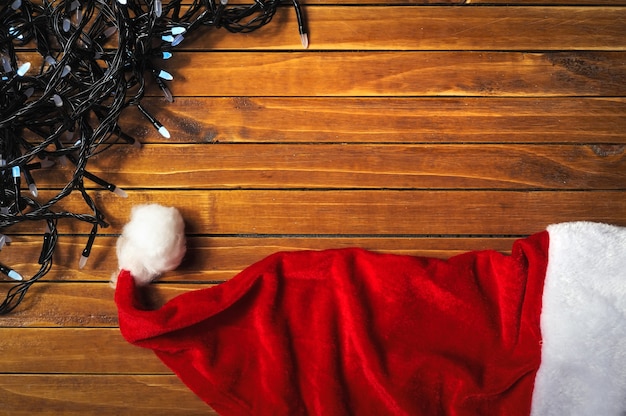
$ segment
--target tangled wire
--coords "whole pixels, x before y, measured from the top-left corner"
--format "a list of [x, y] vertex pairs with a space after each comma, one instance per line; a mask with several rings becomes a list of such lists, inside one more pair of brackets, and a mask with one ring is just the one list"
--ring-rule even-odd
[[[255, 0], [252, 5], [228, 5], [227, 0], [193, 0], [191, 4], [183, 5], [181, 0], [175, 0], [165, 3], [160, 0], [38, 0], [3, 0], [0, 13], [0, 231], [21, 223], [43, 222], [45, 227], [39, 260], [40, 270], [27, 280], [9, 265], [0, 264], [0, 272], [14, 281], [0, 307], [0, 314], [8, 313], [20, 303], [30, 286], [50, 270], [58, 236], [57, 221], [67, 219], [83, 221], [92, 227], [78, 266], [84, 267], [99, 229], [108, 226], [102, 213], [85, 188], [85, 179], [121, 196], [126, 196], [123, 190], [88, 171], [88, 160], [116, 143], [139, 144], [118, 125], [120, 113], [130, 106], [136, 106], [161, 135], [169, 139], [169, 132], [141, 103], [145, 91], [147, 78], [153, 78], [169, 102], [173, 99], [167, 84], [173, 77], [159, 67], [159, 61], [172, 57], [171, 51], [193, 31], [204, 26], [224, 28], [230, 32], [250, 32], [270, 23], [282, 0]], [[49, 169], [56, 165], [69, 165], [74, 170], [71, 179], [56, 195], [46, 201], [40, 197], [32, 172], [41, 169]], [[77, 213], [59, 209], [59, 202], [75, 191], [80, 193], [90, 213]], [[295, 9], [303, 45], [308, 41], [298, 0], [290, 0]], [[0, 234], [0, 249], [12, 240], [6, 235]], [[29, 195], [22, 188], [22, 177], [28, 188]]]

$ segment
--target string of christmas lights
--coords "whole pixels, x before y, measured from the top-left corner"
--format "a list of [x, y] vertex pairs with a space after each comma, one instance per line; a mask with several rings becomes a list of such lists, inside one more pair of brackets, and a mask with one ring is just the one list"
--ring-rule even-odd
[[[141, 103], [148, 79], [153, 79], [162, 91], [167, 101], [174, 101], [168, 85], [173, 79], [172, 75], [159, 67], [162, 61], [172, 58], [172, 51], [191, 33], [204, 27], [223, 28], [232, 33], [249, 33], [270, 23], [282, 0], [256, 0], [250, 5], [229, 5], [227, 0], [195, 0], [183, 6], [182, 1], [140, 0], [37, 0], [10, 0], [0, 7], [0, 233], [0, 250], [12, 241], [5, 230], [18, 224], [41, 225], [43, 238], [39, 260], [40, 270], [28, 279], [8, 264], [0, 263], [0, 272], [14, 282], [0, 305], [0, 314], [8, 313], [20, 303], [29, 288], [50, 270], [58, 236], [57, 221], [74, 220], [91, 224], [91, 231], [77, 266], [84, 267], [99, 229], [108, 226], [103, 214], [85, 187], [86, 180], [125, 198], [126, 192], [87, 170], [89, 159], [118, 143], [140, 146], [139, 142], [124, 132], [118, 122], [121, 112], [135, 106], [164, 138], [170, 138], [170, 132]], [[40, 170], [53, 169], [58, 165], [69, 166], [73, 171], [71, 179], [56, 195], [43, 201], [34, 179]], [[70, 212], [59, 208], [59, 202], [76, 191], [83, 197], [88, 213]], [[288, 3], [295, 8], [302, 45], [308, 47], [308, 37], [301, 8], [297, 0]]]

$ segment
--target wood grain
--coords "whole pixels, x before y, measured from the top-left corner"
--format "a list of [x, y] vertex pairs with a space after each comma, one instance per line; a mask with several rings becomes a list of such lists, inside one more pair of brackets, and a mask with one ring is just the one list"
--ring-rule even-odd
[[[471, 7], [474, 5], [481, 5], [500, 4], [509, 6], [513, 3], [507, 0], [387, 0], [384, 5], [402, 4], [400, 5], [427, 5], [431, 6], [436, 5], [463, 6]], [[589, 5], [593, 6], [604, 5], [622, 5], [626, 4], [623, 0], [528, 0], [517, 0], [514, 5], [537, 5], [544, 6], [548, 4], [553, 5]], [[374, 0], [300, 0], [300, 4], [309, 6], [318, 5], [356, 5], [360, 6], [367, 5], [381, 5], [380, 1]], [[229, 4], [249, 4], [249, 0], [229, 0]]]
[[[494, 7], [402, 6], [358, 5], [361, 7], [327, 7], [311, 4], [306, 7], [311, 50], [624, 50], [624, 45], [620, 38], [626, 28], [626, 9], [619, 7], [590, 8], [586, 7]], [[194, 35], [181, 44], [181, 49], [206, 50], [234, 49], [245, 50], [301, 49], [295, 13], [292, 8], [282, 8], [274, 19], [275, 23], [251, 34], [233, 36], [222, 30], [210, 29]]]
[[[67, 328], [71, 327], [88, 328], [94, 327], [105, 328], [114, 328], [118, 326], [117, 310], [114, 300], [114, 290], [108, 282], [38, 282], [29, 289], [28, 295], [18, 308], [0, 319], [0, 327], [5, 328], [36, 327], [50, 328], [59, 327]], [[212, 286], [208, 284], [185, 284], [180, 283], [152, 285], [146, 292], [146, 300], [152, 307], [158, 307], [175, 296], [188, 291]], [[0, 285], [0, 290], [4, 290], [8, 285]]]
[[[442, 258], [447, 258], [467, 251], [493, 249], [505, 253], [509, 252], [513, 242], [513, 238], [499, 238], [417, 237], [405, 236], [383, 237], [335, 237], [281, 236], [233, 237], [213, 236], [203, 237], [189, 235], [187, 239], [187, 253], [180, 267], [174, 272], [163, 277], [161, 281], [190, 282], [215, 282], [229, 279], [248, 266], [277, 251], [316, 250], [347, 247], [358, 247], [381, 252]], [[86, 242], [86, 237], [61, 235], [54, 259], [55, 266], [46, 276], [46, 281], [62, 281], [66, 282], [87, 281], [107, 282], [116, 271], [115, 246], [117, 237], [113, 235], [101, 235], [96, 239], [87, 266], [83, 269], [78, 269], [78, 262]], [[40, 268], [35, 262], [41, 248], [40, 238], [27, 235], [16, 235], [12, 246], [4, 249], [10, 256], [11, 266], [27, 277], [33, 274]]]
[[83, 416], [87, 414], [110, 415], [130, 414], [135, 415], [148, 414], [156, 416], [185, 415], [217, 415], [190, 391], [174, 375], [130, 376], [98, 375], [0, 375], [0, 415], [6, 416], [23, 415], [70, 415]]
[[[248, 235], [266, 234], [277, 235], [386, 235], [498, 235], [502, 236], [527, 235], [541, 230], [551, 223], [581, 220], [607, 222], [626, 226], [626, 209], [622, 191], [525, 191], [455, 190], [444, 191], [418, 190], [219, 190], [189, 190], [174, 192], [152, 189], [148, 192], [129, 191], [127, 200], [106, 191], [94, 192], [94, 199], [98, 203], [111, 227], [101, 230], [103, 234], [118, 232], [129, 217], [131, 206], [144, 203], [159, 203], [178, 207], [187, 221], [186, 232], [191, 234]], [[80, 212], [86, 210], [81, 195], [72, 195], [58, 203], [58, 209]], [[59, 223], [59, 229], [64, 233], [89, 233], [91, 225]], [[16, 233], [24, 232], [23, 226], [15, 226]], [[43, 192], [45, 198], [52, 196]]]
[[[149, 145], [139, 150], [120, 145], [102, 158], [96, 158], [89, 170], [124, 188], [162, 188], [213, 189], [254, 188], [273, 189], [355, 188], [366, 189], [540, 189], [624, 189], [626, 182], [626, 145], [613, 146], [614, 154], [599, 154], [597, 146], [563, 145], [429, 145], [313, 145], [194, 145]], [[58, 188], [67, 182], [60, 178], [53, 185]], [[190, 155], [198, 162], [189, 165]], [[163, 167], [162, 171], [154, 171], [154, 165]]]
[[[613, 0], [495, 0], [303, 0], [310, 30], [310, 50], [301, 49], [292, 6], [284, 5], [269, 26], [249, 35], [234, 35], [212, 28], [188, 37], [169, 61], [153, 60], [173, 74], [174, 103], [166, 103], [156, 86], [150, 84], [142, 104], [170, 130], [172, 139], [163, 139], [133, 107], [122, 112], [120, 128], [145, 144], [141, 151], [120, 144], [91, 160], [87, 169], [128, 190], [128, 199], [119, 198], [87, 181], [90, 192], [112, 226], [100, 231], [85, 269], [76, 267], [91, 226], [67, 220], [59, 221], [60, 236], [52, 271], [32, 287], [21, 306], [0, 320], [0, 415], [62, 414], [67, 415], [179, 415], [216, 414], [188, 390], [150, 351], [127, 344], [119, 332], [110, 278], [116, 270], [115, 241], [133, 206], [151, 201], [179, 207], [187, 222], [188, 252], [181, 266], [147, 289], [153, 308], [184, 292], [210, 287], [231, 278], [247, 266], [276, 251], [358, 246], [384, 252], [445, 258], [471, 250], [494, 249], [508, 254], [514, 241], [560, 221], [587, 220], [626, 225], [626, 0]], [[36, 271], [44, 224], [27, 224], [1, 230], [14, 240], [0, 252], [0, 261], [28, 276]], [[68, 168], [33, 172], [43, 201], [55, 194], [73, 172]], [[81, 213], [90, 211], [76, 192], [58, 206]], [[26, 45], [19, 55], [37, 66], [36, 53]], [[0, 296], [15, 284], [0, 277]], [[231, 0], [231, 4], [249, 4], [250, 0]]]
[[164, 140], [134, 108], [123, 112], [120, 123], [124, 130], [142, 142], [195, 143], [269, 143], [273, 144], [306, 143], [498, 143], [626, 143], [626, 99], [622, 98], [488, 98], [420, 98], [374, 97], [364, 98], [342, 97], [323, 98], [255, 97], [177, 97], [174, 103], [164, 104], [164, 99], [155, 97], [143, 99], [144, 106], [152, 110], [172, 134], [172, 139]]
[[0, 348], [4, 355], [2, 373], [25, 374], [95, 374], [118, 375], [123, 374], [168, 375], [174, 374], [156, 356], [151, 350], [129, 344], [122, 336], [118, 328], [0, 328]]
[[312, 51], [284, 53], [258, 52], [238, 52], [235, 60], [230, 52], [213, 52], [209, 54], [177, 53], [176, 63], [165, 61], [163, 66], [174, 75], [175, 83], [172, 87], [175, 94], [181, 96], [370, 96], [524, 96], [539, 97], [562, 96], [609, 96], [614, 97], [626, 95], [626, 52], [554, 52], [544, 53], [498, 52], [350, 52], [325, 53]]

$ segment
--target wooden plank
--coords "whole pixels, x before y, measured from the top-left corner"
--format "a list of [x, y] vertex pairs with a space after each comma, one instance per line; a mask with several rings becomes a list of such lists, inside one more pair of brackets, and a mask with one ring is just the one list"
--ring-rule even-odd
[[[113, 298], [114, 290], [108, 283], [57, 283], [37, 282], [30, 287], [24, 299], [17, 308], [10, 313], [1, 317], [0, 322], [0, 327], [95, 327], [117, 327], [117, 313]], [[5, 282], [0, 287], [0, 291], [2, 298], [10, 286]]]
[[[172, 91], [179, 96], [444, 96], [524, 96], [539, 97], [562, 96], [626, 96], [626, 52], [559, 52], [533, 53], [511, 52], [341, 52], [333, 53], [311, 52], [278, 53], [266, 52], [244, 52], [238, 53], [218, 52], [203, 54], [180, 52], [176, 61], [164, 61], [164, 68], [173, 74]], [[161, 94], [155, 86], [153, 94]]]
[[[431, 6], [436, 5], [465, 6], [500, 4], [509, 6], [512, 4], [510, 0], [390, 0], [386, 1], [382, 4], [379, 0], [300, 0], [300, 4], [306, 6], [319, 5], [391, 5], [395, 4], [408, 5], [427, 5]], [[623, 0], [517, 0], [514, 5], [598, 5], [622, 5], [626, 4]], [[250, 0], [229, 0], [229, 4], [250, 4]], [[289, 8], [289, 5], [284, 6]]]
[[[508, 253], [513, 242], [512, 238], [458, 238], [382, 237], [268, 237], [209, 237], [187, 236], [187, 254], [179, 268], [162, 279], [163, 281], [196, 282], [209, 282], [229, 279], [248, 266], [277, 251], [320, 250], [332, 248], [359, 247], [375, 251], [408, 255], [447, 258], [467, 251], [488, 249], [492, 249]], [[85, 236], [69, 236], [61, 235], [59, 240], [54, 258], [54, 267], [46, 276], [46, 281], [109, 281], [117, 266], [115, 250], [116, 236], [108, 235], [101, 235], [96, 239], [87, 266], [83, 269], [78, 269], [78, 262], [86, 242]], [[12, 246], [3, 248], [5, 262], [25, 276], [32, 276], [39, 268], [34, 259], [38, 257], [42, 241], [41, 236], [19, 235], [14, 237]]]
[[171, 140], [164, 140], [136, 109], [130, 108], [122, 113], [120, 123], [124, 130], [143, 142], [236, 143], [272, 143], [283, 144], [293, 142], [369, 143], [374, 142], [397, 143], [494, 143], [626, 143], [626, 98], [593, 98], [573, 100], [569, 98], [491, 98], [487, 100], [480, 98], [287, 98], [247, 97], [225, 98], [177, 97], [175, 102], [163, 105], [163, 99], [147, 97], [141, 103], [153, 112], [172, 134]]
[[[320, 51], [298, 52], [213, 52], [209, 53], [179, 52], [176, 59], [163, 61], [163, 68], [172, 73], [174, 81], [170, 83], [172, 92], [178, 96], [241, 97], [259, 96], [278, 97], [366, 96], [377, 97], [388, 96], [407, 97], [411, 96], [524, 97], [620, 97], [626, 95], [626, 52], [569, 51], [565, 52], [443, 52], [433, 51], [421, 52], [411, 51], [327, 52]], [[36, 53], [25, 54], [24, 59], [38, 65], [42, 58]], [[153, 84], [147, 91], [147, 95], [161, 97], [163, 92]]]
[[[623, 189], [626, 182], [626, 145], [613, 146], [613, 154], [600, 153], [598, 146], [562, 145], [380, 145], [221, 145], [193, 145], [147, 145], [140, 150], [119, 146], [90, 161], [89, 170], [125, 189], [140, 188], [220, 188], [224, 189], [243, 188], [255, 189], [324, 188], [454, 189]], [[48, 177], [54, 183], [41, 182], [45, 186], [63, 187], [67, 182], [66, 177], [56, 179], [53, 171]], [[196, 162], [188, 163], [191, 156]]]
[[[626, 50], [626, 43], [623, 39], [626, 28], [626, 9], [618, 7], [453, 7], [392, 6], [330, 7], [307, 5], [306, 10], [309, 31], [310, 49], [317, 50], [543, 50]], [[249, 50], [301, 49], [295, 13], [292, 8], [281, 8], [271, 24], [251, 34], [233, 35], [224, 30], [206, 29], [190, 35], [178, 50], [222, 50], [226, 49]]]
[[[53, 283], [42, 281], [32, 285], [22, 303], [9, 314], [2, 316], [0, 320], [0, 328], [39, 327], [72, 327], [87, 328], [91, 327], [114, 328], [118, 326], [117, 310], [114, 300], [114, 290], [109, 283], [97, 282], [71, 283]], [[150, 287], [146, 292], [146, 302], [153, 307], [157, 307], [179, 294], [189, 291], [210, 286], [206, 284], [160, 284]], [[0, 288], [3, 294], [8, 285], [2, 284]]]
[[[591, 6], [604, 5], [616, 6], [626, 4], [621, 0], [550, 0], [521, 0], [514, 3], [517, 5], [570, 5], [587, 5]], [[512, 3], [507, 0], [466, 0], [462, 3], [465, 5], [487, 5], [491, 4], [498, 5], [504, 5], [508, 6]], [[337, 0], [342, 1], [344, 0]]]
[[118, 328], [0, 328], [0, 349], [3, 353], [2, 366], [2, 373], [25, 374], [131, 374], [161, 374], [165, 375], [174, 374], [155, 355], [152, 350], [138, 347], [125, 341]]
[[[343, 235], [354, 234], [440, 234], [453, 233], [516, 234], [521, 235], [542, 231], [548, 224], [562, 221], [587, 220], [626, 225], [626, 206], [623, 192], [520, 192], [468, 191], [424, 192], [396, 191], [363, 192], [349, 191], [340, 192], [228, 191], [199, 193], [185, 192], [175, 195], [154, 191], [147, 194], [130, 195], [134, 203], [147, 202], [173, 203], [180, 206], [187, 219], [188, 231], [192, 233], [307, 233]], [[8, 327], [27, 326], [54, 326], [115, 327], [117, 323], [116, 309], [113, 300], [113, 289], [106, 283], [56, 283], [40, 282], [32, 287], [20, 307], [2, 319], [0, 325]], [[157, 305], [185, 291], [211, 286], [206, 284], [172, 284], [160, 284], [150, 290], [153, 305]], [[100, 264], [94, 264], [89, 267], [103, 268]], [[188, 199], [183, 205], [182, 195]], [[207, 207], [198, 211], [197, 207]]]
[[12, 416], [19, 415], [74, 415], [78, 416], [91, 415], [149, 414], [153, 416], [194, 415], [218, 415], [184, 386], [182, 382], [172, 375], [133, 376], [93, 375], [8, 375], [0, 375], [0, 415]]
[[[172, 191], [152, 190], [148, 192], [130, 191], [126, 200], [106, 191], [94, 192], [94, 199], [111, 225], [102, 233], [117, 233], [128, 218], [131, 207], [143, 203], [158, 203], [179, 207], [186, 220], [188, 233], [234, 235], [248, 234], [297, 235], [406, 235], [418, 236], [431, 235], [525, 235], [536, 232], [555, 222], [583, 220], [613, 223], [617, 225], [626, 225], [626, 205], [623, 191], [500, 191], [478, 190], [473, 191], [353, 190], [310, 190], [306, 191], [254, 190], [224, 190]], [[81, 213], [86, 208], [80, 195], [75, 193], [58, 203], [57, 208]], [[75, 221], [62, 221], [59, 226], [63, 233], [88, 233], [91, 228], [88, 224], [79, 224]], [[14, 226], [16, 234], [32, 228]], [[47, 199], [52, 195], [46, 190], [41, 197]]]

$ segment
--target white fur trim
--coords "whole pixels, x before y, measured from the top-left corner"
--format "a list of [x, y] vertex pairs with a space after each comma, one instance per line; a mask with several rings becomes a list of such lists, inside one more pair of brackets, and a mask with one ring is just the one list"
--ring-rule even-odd
[[186, 251], [186, 246], [184, 230], [184, 221], [176, 208], [163, 206], [156, 204], [137, 205], [132, 209], [130, 221], [124, 226], [122, 234], [118, 239], [116, 249], [118, 258], [119, 268], [130, 271], [137, 283], [146, 284], [164, 272], [175, 269], [180, 263]]
[[542, 307], [541, 326], [543, 340], [541, 365], [536, 377], [531, 414], [535, 416], [624, 415], [626, 411], [626, 228], [587, 222], [555, 224], [549, 227], [549, 253]]

